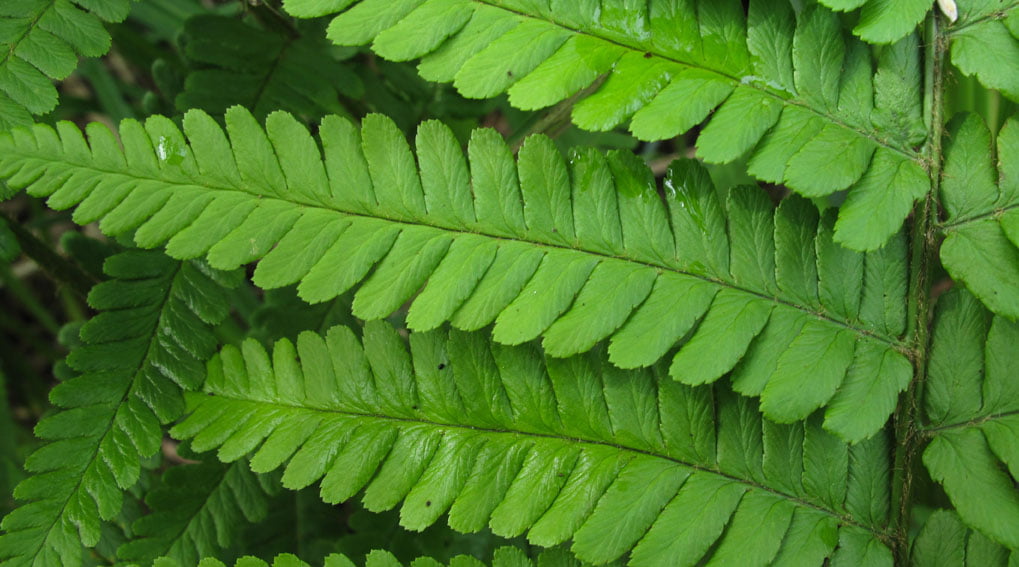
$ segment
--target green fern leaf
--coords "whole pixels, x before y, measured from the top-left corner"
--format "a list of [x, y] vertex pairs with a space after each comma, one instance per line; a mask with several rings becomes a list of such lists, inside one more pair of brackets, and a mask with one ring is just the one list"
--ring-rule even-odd
[[[164, 245], [178, 259], [207, 255], [212, 266], [225, 270], [261, 258], [253, 280], [264, 289], [299, 282], [300, 296], [323, 302], [359, 284], [353, 303], [354, 314], [366, 320], [387, 317], [423, 288], [406, 316], [413, 330], [429, 330], [447, 321], [466, 331], [492, 324], [496, 341], [515, 345], [541, 336], [547, 352], [565, 358], [608, 338], [611, 359], [624, 369], [651, 365], [681, 344], [670, 373], [688, 385], [713, 382], [731, 370], [739, 392], [761, 397], [766, 416], [784, 422], [800, 420], [829, 403], [842, 408], [866, 400], [868, 411], [830, 412], [827, 427], [851, 442], [865, 439], [882, 427], [912, 372], [899, 344], [905, 313], [893, 307], [905, 295], [904, 240], [896, 236], [885, 248], [862, 255], [833, 243], [834, 213], [819, 219], [812, 204], [794, 197], [774, 211], [757, 188], [735, 188], [728, 202], [748, 223], [725, 225], [725, 208], [704, 169], [691, 160], [673, 163], [665, 182], [667, 199], [658, 197], [649, 169], [630, 154], [579, 151], [568, 164], [548, 139], [536, 136], [525, 143], [516, 164], [501, 137], [484, 129], [472, 135], [469, 170], [450, 131], [434, 123], [419, 132], [420, 172], [409, 146], [391, 120], [369, 115], [360, 131], [346, 121], [327, 117], [320, 129], [325, 161], [308, 132], [286, 113], [271, 114], [264, 132], [251, 115], [237, 107], [226, 114], [227, 134], [206, 114], [191, 111], [185, 119], [186, 137], [162, 117], [122, 125], [123, 155], [105, 127], [89, 127], [91, 149], [77, 131], [61, 125], [59, 136], [47, 127], [16, 131], [0, 143], [6, 152], [0, 164], [12, 187], [26, 186], [56, 209], [79, 204], [74, 216], [79, 223], [100, 220], [100, 228], [113, 236], [135, 229], [134, 238], [144, 246]], [[61, 185], [68, 175], [91, 182]], [[572, 197], [557, 188], [573, 184]]]
[[68, 0], [8, 0], [0, 8], [0, 75], [0, 130], [6, 130], [18, 125], [32, 124], [32, 116], [44, 114], [52, 110], [57, 104], [58, 94], [51, 81], [65, 79], [76, 68], [78, 56], [97, 57], [104, 55], [109, 50], [111, 39], [101, 22], [122, 22], [131, 7], [129, 0], [111, 0], [103, 2], [77, 2], [73, 4]]
[[[967, 76], [974, 76], [986, 87], [1000, 91], [1013, 100], [1019, 100], [1019, 25], [1019, 3], [1012, 1], [978, 2], [941, 2], [950, 45], [952, 63]], [[834, 10], [849, 11], [859, 8], [859, 21], [852, 31], [863, 40], [873, 44], [889, 44], [900, 40], [912, 32], [933, 7], [930, 0], [820, 0], [823, 4]]]
[[[323, 500], [340, 502], [362, 492], [366, 508], [383, 511], [401, 504], [401, 524], [422, 530], [447, 512], [451, 528], [469, 533], [488, 526], [498, 535], [513, 537], [526, 533], [531, 542], [551, 547], [572, 539], [572, 551], [582, 560], [600, 563], [615, 560], [632, 549], [633, 565], [694, 565], [700, 561], [723, 562], [736, 558], [764, 565], [778, 555], [821, 560], [832, 554], [840, 532], [848, 530], [873, 553], [890, 556], [881, 541], [889, 510], [874, 508], [873, 502], [887, 502], [888, 446], [882, 434], [850, 447], [820, 428], [821, 419], [781, 426], [763, 419], [750, 400], [721, 389], [691, 388], [668, 379], [664, 366], [626, 372], [607, 364], [599, 352], [566, 359], [542, 358], [533, 344], [508, 348], [457, 330], [410, 334], [410, 353], [395, 329], [385, 322], [368, 322], [361, 342], [346, 327], [335, 327], [324, 337], [306, 331], [296, 341], [279, 340], [271, 356], [253, 340], [225, 349], [211, 361], [204, 393], [191, 396], [192, 414], [171, 430], [174, 436], [190, 439], [195, 450], [218, 449], [218, 457], [229, 462], [251, 452], [253, 469], [263, 473], [285, 464], [283, 486], [298, 490], [320, 479]], [[761, 516], [773, 519], [761, 532]], [[782, 443], [798, 435], [802, 442]]]
[[847, 11], [860, 8], [860, 19], [852, 32], [868, 43], [883, 44], [893, 43], [910, 34], [924, 18], [932, 7], [932, 2], [928, 0], [893, 1], [887, 0], [821, 0], [821, 3], [834, 10]]
[[951, 43], [951, 61], [966, 75], [973, 75], [985, 86], [999, 91], [1010, 99], [1019, 101], [1019, 23], [1019, 2], [1012, 0], [997, 2], [959, 2], [959, 21], [947, 30]]
[[[453, 83], [465, 96], [485, 99], [507, 91], [512, 105], [528, 110], [549, 106], [573, 96], [605, 75], [604, 83], [584, 94], [573, 109], [572, 120], [582, 128], [603, 132], [629, 121], [630, 131], [641, 140], [672, 138], [709, 119], [697, 142], [698, 156], [709, 162], [728, 162], [747, 154], [752, 174], [765, 181], [786, 184], [804, 196], [819, 197], [850, 188], [850, 198], [838, 223], [837, 241], [859, 250], [879, 249], [901, 225], [914, 201], [926, 193], [930, 185], [914, 147], [922, 138], [919, 91], [907, 91], [887, 77], [901, 70], [902, 61], [882, 57], [875, 80], [868, 47], [856, 40], [845, 41], [836, 15], [824, 8], [805, 8], [797, 14], [785, 0], [752, 1], [746, 18], [738, 2], [711, 2], [695, 8], [692, 2], [653, 1], [617, 9], [590, 10], [570, 0], [545, 4], [520, 1], [489, 3], [474, 0], [342, 3], [338, 8], [306, 0], [289, 0], [284, 6], [297, 17], [342, 11], [330, 26], [330, 39], [346, 46], [370, 42], [377, 53], [392, 60], [422, 59], [418, 69], [427, 80]], [[905, 120], [886, 121], [887, 108], [874, 108], [874, 101], [891, 103]], [[909, 55], [915, 70], [918, 50]], [[820, 165], [830, 174], [815, 175]]]
[[216, 343], [207, 326], [225, 318], [224, 298], [217, 296], [219, 274], [195, 264], [175, 262], [158, 253], [134, 251], [108, 258], [105, 272], [114, 279], [96, 286], [89, 295], [90, 304], [101, 312], [80, 329], [84, 345], [70, 353], [67, 364], [82, 374], [57, 386], [50, 395], [53, 403], [64, 410], [39, 422], [35, 434], [49, 442], [27, 458], [25, 469], [36, 474], [18, 485], [14, 496], [28, 502], [5, 517], [1, 525], [7, 533], [0, 537], [0, 557], [6, 565], [79, 565], [81, 545], [92, 546], [98, 542], [101, 519], [111, 519], [121, 510], [122, 492], [139, 480], [140, 459], [157, 453], [163, 436], [160, 424], [175, 420], [185, 409], [180, 390], [197, 388], [202, 378], [202, 361], [213, 353]]
[[[498, 567], [579, 567], [583, 565], [563, 550], [549, 550], [541, 552], [534, 561], [518, 548], [509, 546], [496, 549], [491, 562], [485, 563], [472, 556], [464, 555], [454, 557], [445, 564], [429, 557], [419, 557], [409, 564], [413, 567]], [[367, 555], [364, 562], [365, 567], [404, 567], [402, 563], [391, 553], [381, 550], [375, 550]], [[275, 557], [271, 567], [309, 567], [308, 563], [291, 554], [282, 554]], [[324, 559], [323, 567], [354, 567], [355, 563], [346, 556], [339, 554], [331, 554]], [[269, 563], [254, 557], [246, 556], [237, 560], [234, 567], [269, 567]], [[154, 567], [182, 567], [196, 564], [192, 562], [181, 563], [171, 558], [160, 558], [154, 563]], [[207, 558], [197, 563], [198, 567], [227, 567], [224, 563], [214, 558]]]
[[194, 68], [186, 76], [183, 90], [176, 99], [176, 106], [183, 112], [192, 108], [202, 109], [213, 114], [221, 114], [235, 104], [243, 105], [261, 119], [274, 110], [283, 110], [315, 120], [326, 114], [346, 114], [337, 93], [350, 98], [361, 98], [364, 88], [360, 79], [350, 68], [322, 54], [323, 50], [316, 35], [302, 36], [284, 36], [258, 28], [234, 18], [205, 14], [186, 20], [181, 38], [184, 55]]
[[1015, 346], [1019, 340], [1019, 325], [1001, 317], [993, 317], [970, 295], [963, 291], [954, 291], [940, 300], [925, 391], [925, 407], [928, 423], [925, 429], [931, 440], [923, 455], [923, 460], [933, 479], [941, 483], [962, 520], [994, 541], [1013, 550], [1019, 549], [1019, 492], [1013, 480], [1019, 476], [1019, 455], [1015, 442], [1019, 429], [1019, 388], [1013, 376], [1019, 363]]
[[968, 567], [986, 566], [1003, 567], [1014, 564], [1019, 555], [993, 542], [979, 532], [968, 529], [960, 520], [956, 513], [948, 510], [937, 510], [929, 516], [912, 545], [911, 556], [911, 565], [938, 565], [943, 564], [964, 565]]
[[194, 565], [204, 557], [210, 557], [235, 543], [243, 526], [247, 523], [261, 521], [268, 513], [268, 496], [277, 489], [275, 483], [252, 472], [245, 460], [229, 464], [208, 463], [170, 467], [163, 476], [162, 485], [147, 494], [145, 502], [151, 512], [133, 524], [135, 538], [120, 547], [116, 553], [120, 560], [141, 564], [150, 564], [158, 557], [171, 558], [185, 565]]
[[969, 115], [957, 120], [950, 135], [941, 186], [942, 200], [947, 217], [940, 229], [947, 236], [940, 251], [942, 261], [954, 280], [961, 282], [993, 312], [1013, 319], [1019, 316], [1019, 188], [1019, 161], [1014, 157], [1019, 149], [1019, 120], [1013, 118], [1008, 120], [997, 136], [998, 172], [994, 171], [990, 132], [980, 117]]

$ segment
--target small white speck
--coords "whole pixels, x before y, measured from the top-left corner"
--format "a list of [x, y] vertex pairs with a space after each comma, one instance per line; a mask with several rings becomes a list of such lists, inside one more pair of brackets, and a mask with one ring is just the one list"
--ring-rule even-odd
[[945, 16], [953, 23], [957, 21], [958, 17], [958, 12], [956, 2], [953, 0], [937, 0], [937, 3]]

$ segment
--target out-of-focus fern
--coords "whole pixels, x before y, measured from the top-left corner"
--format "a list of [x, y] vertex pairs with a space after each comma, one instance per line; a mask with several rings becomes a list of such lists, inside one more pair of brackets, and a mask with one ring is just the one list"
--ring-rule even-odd
[[21, 475], [15, 435], [16, 429], [10, 412], [7, 379], [4, 373], [0, 370], [0, 400], [4, 401], [4, 406], [0, 408], [0, 514], [5, 514], [15, 507], [12, 497], [14, 487]]
[[326, 114], [347, 114], [340, 97], [359, 99], [365, 92], [361, 80], [347, 65], [334, 59], [316, 27], [311, 25], [302, 28], [308, 35], [299, 35], [296, 28], [287, 33], [263, 29], [256, 24], [225, 16], [202, 15], [187, 20], [181, 38], [183, 54], [193, 68], [187, 73], [183, 91], [177, 96], [176, 105], [182, 111], [195, 108], [219, 115], [232, 105], [243, 105], [261, 119], [274, 110], [288, 111], [308, 120], [316, 120]]
[[65, 78], [76, 69], [78, 56], [99, 57], [110, 49], [110, 36], [103, 27], [103, 22], [118, 22], [126, 17], [130, 8], [129, 0], [78, 1], [73, 3], [69, 0], [4, 0], [0, 5], [0, 130], [31, 123], [33, 114], [40, 115], [51, 111], [57, 104], [58, 94], [51, 81]]
[[[69, 125], [20, 130], [0, 140], [0, 169], [11, 187], [24, 187], [59, 210], [76, 204], [75, 221], [93, 222], [113, 236], [132, 230], [142, 246], [167, 245], [167, 253], [180, 259], [206, 255], [213, 266], [227, 270], [262, 257], [253, 281], [264, 289], [295, 283], [305, 301], [326, 301], [363, 281], [353, 300], [353, 314], [363, 319], [386, 318], [420, 290], [406, 318], [411, 329], [429, 330], [448, 320], [457, 328], [475, 331], [495, 321], [493, 337], [503, 344], [518, 344], [541, 336], [547, 352], [563, 357], [582, 352], [609, 338], [611, 360], [622, 368], [648, 366], [682, 343], [669, 371], [675, 379], [693, 385], [713, 382], [732, 369], [735, 390], [761, 397], [764, 414], [783, 423], [803, 419], [819, 407], [827, 407], [826, 427], [851, 441], [866, 439], [884, 424], [911, 372], [898, 340], [904, 329], [904, 242], [897, 237], [881, 250], [862, 255], [833, 243], [834, 214], [819, 219], [814, 207], [800, 198], [787, 199], [776, 211], [761, 191], [747, 187], [731, 190], [724, 206], [704, 169], [692, 161], [674, 163], [664, 183], [668, 199], [660, 199], [648, 169], [628, 153], [577, 152], [569, 165], [546, 137], [532, 137], [522, 147], [516, 165], [504, 141], [490, 129], [474, 132], [469, 151], [471, 173], [450, 131], [436, 123], [424, 123], [417, 136], [420, 171], [401, 132], [384, 116], [367, 116], [360, 131], [347, 121], [330, 117], [319, 127], [325, 161], [307, 130], [288, 114], [271, 114], [264, 131], [247, 111], [235, 106], [226, 116], [226, 133], [206, 114], [193, 111], [185, 117], [185, 135], [163, 118], [153, 117], [145, 126], [125, 120], [119, 133], [126, 150], [122, 154], [106, 127], [91, 125], [89, 143]], [[85, 187], [59, 184], [69, 175], [91, 180]]]
[[195, 565], [201, 558], [218, 556], [221, 551], [236, 544], [246, 524], [262, 520], [268, 512], [268, 496], [276, 490], [276, 482], [254, 473], [247, 467], [247, 461], [243, 460], [227, 465], [215, 462], [172, 467], [163, 476], [162, 485], [147, 494], [146, 503], [151, 512], [134, 524], [135, 538], [118, 549], [117, 556], [121, 560], [142, 565], [151, 564], [158, 556], [173, 559], [184, 565]]
[[39, 422], [35, 434], [49, 442], [30, 456], [25, 465], [33, 475], [18, 485], [14, 496], [28, 502], [4, 518], [2, 526], [6, 533], [0, 537], [0, 558], [5, 566], [31, 565], [42, 566], [79, 563], [82, 545], [93, 546], [99, 541], [101, 520], [113, 518], [120, 511], [123, 492], [139, 479], [139, 459], [156, 454], [163, 438], [161, 424], [174, 420], [185, 410], [181, 391], [198, 387], [203, 379], [202, 361], [217, 346], [208, 327], [227, 315], [220, 284], [228, 281], [224, 276], [199, 264], [176, 262], [159, 253], [131, 251], [107, 259], [106, 272], [112, 279], [95, 287], [89, 296], [90, 304], [101, 312], [81, 328], [82, 345], [69, 355], [68, 364], [81, 374], [55, 387], [50, 400], [63, 410]]

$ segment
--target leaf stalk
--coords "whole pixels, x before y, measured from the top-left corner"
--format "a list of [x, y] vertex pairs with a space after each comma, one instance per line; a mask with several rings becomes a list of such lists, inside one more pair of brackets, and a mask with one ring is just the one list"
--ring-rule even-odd
[[947, 49], [947, 38], [942, 31], [937, 13], [933, 11], [928, 14], [925, 26], [924, 60], [925, 70], [924, 93], [924, 114], [928, 135], [923, 150], [923, 160], [931, 181], [931, 188], [924, 200], [918, 203], [914, 209], [910, 238], [910, 283], [908, 294], [907, 340], [911, 347], [910, 355], [914, 368], [914, 377], [901, 399], [893, 418], [895, 449], [892, 485], [892, 502], [896, 505], [891, 527], [894, 534], [893, 551], [897, 565], [908, 565], [910, 519], [912, 510], [911, 493], [919, 455], [925, 441], [920, 425], [924, 380], [929, 355], [930, 325], [932, 314], [931, 281], [932, 271], [937, 262], [938, 240], [936, 231], [942, 160], [942, 142], [944, 131], [944, 59]]

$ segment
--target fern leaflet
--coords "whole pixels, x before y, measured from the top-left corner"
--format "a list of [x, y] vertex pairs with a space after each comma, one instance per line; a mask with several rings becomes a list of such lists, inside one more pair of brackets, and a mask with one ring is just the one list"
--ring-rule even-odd
[[1014, 101], [1019, 101], [1019, 3], [1014, 0], [988, 2], [959, 2], [959, 21], [946, 31], [951, 43], [951, 60], [965, 75], [973, 75], [986, 87], [997, 90]]
[[276, 488], [274, 483], [250, 471], [246, 461], [242, 460], [228, 465], [209, 463], [172, 467], [164, 474], [161, 486], [146, 495], [146, 504], [152, 512], [134, 523], [133, 529], [136, 537], [116, 550], [119, 559], [140, 564], [150, 564], [160, 556], [178, 561], [185, 565], [194, 565], [204, 557], [212, 557], [238, 540], [239, 532], [246, 522], [258, 522], [268, 513], [268, 497]]
[[50, 111], [57, 105], [58, 95], [50, 80], [65, 79], [76, 68], [78, 56], [97, 57], [106, 53], [110, 47], [111, 39], [101, 23], [122, 21], [127, 15], [131, 5], [128, 0], [109, 0], [101, 2], [77, 1], [78, 7], [69, 0], [5, 0], [0, 7], [0, 130], [7, 130], [14, 126], [32, 124], [32, 114], [39, 115]]
[[935, 327], [931, 358], [925, 391], [926, 434], [932, 438], [923, 455], [923, 460], [933, 479], [941, 483], [962, 520], [994, 541], [1013, 550], [1019, 550], [1019, 493], [1014, 480], [1019, 477], [1019, 451], [1015, 441], [1019, 433], [1019, 386], [1015, 379], [1015, 371], [1019, 366], [1019, 354], [1014, 346], [1019, 343], [1019, 325], [1002, 317], [991, 317], [972, 296], [963, 291], [954, 291], [941, 300]]
[[217, 296], [220, 276], [189, 263], [178, 263], [157, 252], [130, 251], [107, 259], [106, 273], [114, 279], [96, 286], [89, 296], [91, 306], [102, 311], [80, 329], [84, 345], [70, 353], [67, 363], [82, 374], [57, 386], [50, 395], [53, 404], [66, 409], [39, 422], [36, 435], [50, 442], [28, 457], [24, 467], [35, 475], [17, 485], [15, 497], [29, 501], [5, 517], [1, 525], [7, 533], [0, 537], [0, 558], [5, 566], [79, 564], [82, 544], [93, 547], [99, 539], [101, 519], [111, 519], [121, 510], [122, 490], [132, 487], [140, 475], [139, 459], [157, 453], [163, 436], [160, 424], [175, 420], [185, 409], [180, 390], [198, 387], [202, 374], [201, 364], [217, 345], [206, 325], [220, 321], [226, 314], [223, 297]]
[[187, 138], [163, 117], [124, 122], [120, 130], [123, 153], [106, 127], [91, 125], [89, 144], [69, 125], [20, 130], [0, 140], [0, 171], [11, 187], [25, 187], [57, 209], [79, 204], [73, 219], [84, 224], [99, 219], [101, 230], [113, 236], [131, 231], [142, 246], [166, 245], [169, 255], [183, 259], [206, 255], [213, 266], [225, 270], [262, 258], [253, 280], [264, 289], [300, 282], [300, 296], [313, 302], [330, 299], [362, 281], [353, 301], [354, 314], [363, 319], [385, 318], [421, 290], [407, 316], [410, 329], [429, 330], [448, 320], [457, 328], [475, 331], [494, 322], [493, 337], [503, 344], [519, 344], [541, 336], [549, 354], [566, 357], [609, 339], [611, 360], [623, 368], [648, 366], [682, 345], [672, 360], [671, 375], [688, 385], [713, 382], [732, 369], [736, 391], [760, 396], [765, 414], [784, 423], [802, 419], [827, 405], [826, 427], [851, 442], [865, 439], [882, 427], [912, 372], [898, 339], [904, 328], [904, 239], [896, 236], [885, 248], [862, 255], [834, 244], [834, 213], [819, 217], [810, 203], [794, 197], [775, 210], [757, 188], [736, 188], [723, 206], [704, 169], [692, 161], [677, 161], [670, 169], [663, 203], [646, 166], [630, 154], [579, 150], [568, 165], [548, 138], [534, 136], [523, 146], [516, 164], [503, 140], [491, 130], [475, 131], [469, 151], [470, 171], [450, 131], [437, 123], [425, 123], [418, 132], [418, 163], [402, 135], [388, 118], [368, 116], [361, 131], [342, 119], [328, 118], [320, 125], [324, 164], [314, 139], [289, 114], [272, 114], [264, 132], [248, 112], [236, 107], [227, 114], [227, 136], [207, 114], [191, 111], [184, 120]]
[[262, 120], [273, 110], [284, 110], [315, 121], [327, 114], [347, 114], [339, 99], [340, 94], [352, 98], [360, 98], [364, 89], [360, 79], [351, 69], [325, 55], [317, 34], [308, 36], [286, 36], [228, 17], [213, 15], [202, 15], [187, 20], [181, 38], [184, 55], [194, 68], [187, 74], [183, 91], [177, 96], [176, 105], [181, 112], [194, 108], [202, 109], [214, 115], [221, 114], [232, 105], [242, 104]]
[[991, 311], [1013, 319], [1019, 317], [1019, 195], [1019, 160], [1015, 157], [1019, 147], [1019, 120], [1013, 118], [1008, 120], [997, 136], [998, 152], [998, 176], [994, 171], [990, 132], [982, 119], [974, 114], [957, 118], [947, 149], [941, 189], [943, 207], [948, 215], [940, 228], [946, 236], [940, 252], [943, 264], [955, 280], [963, 282]]
[[[911, 0], [895, 2], [888, 2], [881, 0], [819, 0], [825, 5], [834, 10], [847, 11], [860, 8], [860, 20], [853, 29], [853, 33], [869, 43], [888, 44], [899, 40], [913, 31], [931, 9], [933, 3], [928, 0]], [[945, 15], [954, 21], [957, 17], [957, 13], [950, 12]]]
[[[695, 3], [654, 0], [625, 6], [610, 4], [598, 10], [572, 0], [537, 3], [524, 0], [416, 0], [400, 2], [364, 0], [343, 11], [329, 27], [329, 38], [343, 46], [372, 42], [375, 52], [394, 61], [423, 57], [419, 70], [426, 79], [439, 82], [453, 81], [463, 95], [480, 99], [508, 91], [511, 104], [530, 111], [560, 102], [607, 74], [607, 79], [573, 108], [573, 122], [588, 130], [607, 130], [629, 120], [631, 132], [640, 139], [655, 140], [677, 136], [702, 122], [715, 110], [699, 137], [697, 155], [708, 162], [728, 162], [747, 154], [750, 173], [761, 180], [785, 184], [806, 197], [822, 197], [843, 189], [851, 189], [836, 226], [836, 240], [858, 250], [878, 249], [898, 230], [915, 201], [929, 190], [930, 184], [914, 146], [923, 140], [919, 90], [887, 92], [888, 83], [875, 80], [869, 47], [856, 40], [844, 40], [837, 16], [823, 7], [808, 7], [796, 13], [786, 0], [759, 0], [751, 3], [748, 17], [737, 0]], [[284, 7], [297, 17], [317, 16], [341, 10], [309, 0], [287, 0]], [[886, 121], [890, 109], [914, 108], [907, 124]], [[917, 58], [916, 37], [908, 36], [894, 48]], [[917, 64], [901, 81], [912, 86], [921, 81]], [[889, 65], [882, 55], [878, 72]], [[815, 175], [823, 167], [828, 175]]]
[[[491, 562], [485, 563], [471, 556], [463, 555], [454, 557], [447, 565], [429, 557], [420, 557], [411, 562], [412, 567], [466, 567], [572, 567], [582, 567], [581, 563], [574, 559], [570, 555], [559, 550], [547, 550], [538, 555], [536, 562], [531, 559], [520, 549], [508, 546], [497, 549]], [[403, 567], [402, 563], [394, 556], [386, 551], [377, 550], [368, 554], [364, 563], [365, 567]], [[291, 554], [282, 554], [273, 559], [272, 567], [309, 567], [308, 563]], [[323, 567], [354, 567], [355, 563], [345, 556], [338, 554], [331, 554], [324, 560]], [[234, 567], [269, 567], [269, 563], [253, 557], [243, 557], [236, 562]], [[157, 560], [153, 567], [183, 567], [191, 564], [177, 562], [168, 558]], [[225, 563], [213, 558], [209, 558], [197, 563], [198, 567], [226, 567]]]
[[912, 546], [912, 565], [936, 565], [949, 563], [969, 567], [987, 566], [992, 567], [1004, 567], [1014, 564], [1019, 557], [1019, 553], [1007, 549], [995, 543], [979, 532], [968, 529], [955, 512], [944, 510], [937, 510], [930, 515]]

